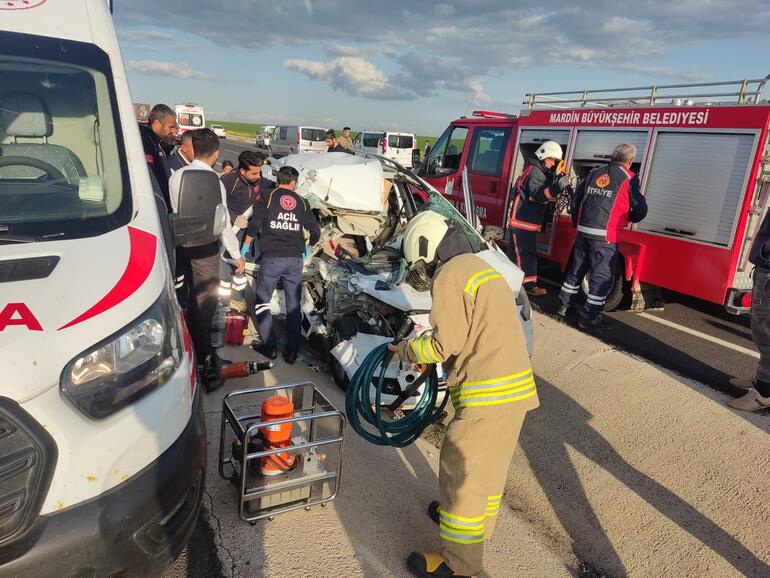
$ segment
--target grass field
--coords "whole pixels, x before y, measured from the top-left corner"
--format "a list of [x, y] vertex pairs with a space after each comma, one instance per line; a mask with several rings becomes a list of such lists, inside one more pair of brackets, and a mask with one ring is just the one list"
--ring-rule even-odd
[[[215, 120], [209, 120], [207, 125], [216, 124], [222, 125], [226, 130], [229, 135], [255, 140], [257, 131], [262, 126], [258, 124]], [[426, 139], [430, 142], [431, 148], [435, 143], [438, 137], [428, 136], [416, 136], [420, 148], [422, 148]], [[358, 133], [351, 130], [351, 138], [354, 140]]]

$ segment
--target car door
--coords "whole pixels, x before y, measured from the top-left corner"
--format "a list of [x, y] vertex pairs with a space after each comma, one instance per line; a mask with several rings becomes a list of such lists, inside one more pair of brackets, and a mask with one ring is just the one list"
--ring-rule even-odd
[[466, 164], [468, 168], [468, 179], [477, 212], [483, 224], [488, 225], [502, 226], [505, 209], [507, 183], [504, 182], [509, 174], [511, 153], [511, 138], [512, 130], [510, 126], [477, 126], [474, 130], [471, 140]]

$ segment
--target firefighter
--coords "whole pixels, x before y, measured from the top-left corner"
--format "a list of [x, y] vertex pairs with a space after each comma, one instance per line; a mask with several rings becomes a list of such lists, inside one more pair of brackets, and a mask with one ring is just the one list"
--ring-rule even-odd
[[302, 286], [303, 257], [305, 253], [305, 229], [309, 232], [310, 245], [314, 245], [320, 238], [320, 229], [315, 216], [304, 198], [294, 192], [299, 174], [293, 167], [284, 166], [277, 173], [278, 187], [258, 201], [253, 216], [254, 230], [260, 232], [261, 263], [256, 291], [259, 333], [263, 343], [255, 349], [270, 359], [275, 359], [277, 342], [273, 326], [270, 304], [273, 293], [280, 282], [284, 288], [288, 335], [286, 348], [283, 353], [284, 360], [291, 365], [296, 361], [300, 345], [302, 324], [300, 306]]
[[579, 328], [586, 330], [605, 330], [611, 326], [599, 315], [613, 284], [613, 271], [618, 249], [617, 243], [620, 233], [629, 222], [639, 223], [647, 214], [647, 204], [640, 191], [638, 178], [630, 169], [636, 155], [635, 146], [628, 144], [620, 144], [613, 151], [608, 165], [591, 170], [578, 187], [572, 199], [571, 212], [573, 226], [577, 228], [577, 234], [572, 254], [571, 265], [560, 290], [558, 316], [565, 318], [584, 276], [588, 273], [589, 292], [579, 322]]
[[432, 331], [388, 347], [402, 360], [418, 364], [442, 362], [449, 371], [447, 383], [456, 414], [448, 427], [441, 451], [439, 476], [440, 500], [430, 503], [428, 514], [439, 527], [441, 553], [411, 553], [406, 562], [415, 576], [473, 576], [481, 572], [484, 542], [492, 537], [509, 465], [526, 413], [540, 405], [524, 336], [518, 317], [514, 293], [502, 275], [484, 259], [474, 254], [468, 238], [458, 229], [449, 227], [444, 217], [433, 211], [425, 211], [410, 222], [403, 241], [403, 253], [410, 267], [423, 266], [433, 276], [431, 320]]
[[543, 223], [548, 202], [554, 202], [559, 192], [569, 184], [568, 176], [557, 174], [557, 169], [562, 159], [562, 147], [554, 141], [546, 141], [535, 152], [536, 162], [530, 164], [524, 171], [515, 184], [513, 190], [514, 200], [508, 225], [511, 229], [513, 260], [524, 273], [524, 287], [530, 296], [541, 296], [546, 294], [546, 290], [537, 285], [537, 276], [536, 235], [540, 230]]

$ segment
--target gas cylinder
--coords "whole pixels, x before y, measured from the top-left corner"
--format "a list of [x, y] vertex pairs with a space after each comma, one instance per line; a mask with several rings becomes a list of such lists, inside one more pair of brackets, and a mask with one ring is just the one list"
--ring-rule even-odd
[[[276, 395], [265, 399], [261, 408], [261, 421], [267, 424], [260, 429], [260, 434], [266, 445], [266, 449], [284, 448], [291, 446], [292, 423], [287, 423], [268, 425], [270, 421], [293, 417], [293, 402], [284, 396]], [[286, 452], [282, 452], [261, 458], [261, 473], [266, 476], [275, 476], [293, 469], [296, 463], [296, 456]]]

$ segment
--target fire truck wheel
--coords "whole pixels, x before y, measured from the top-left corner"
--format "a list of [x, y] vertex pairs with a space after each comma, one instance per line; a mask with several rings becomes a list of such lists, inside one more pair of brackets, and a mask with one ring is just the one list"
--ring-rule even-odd
[[[610, 312], [615, 310], [621, 307], [627, 295], [627, 289], [628, 285], [626, 282], [623, 274], [624, 266], [622, 257], [618, 257], [613, 268], [613, 284], [606, 301], [603, 311]], [[584, 297], [588, 294], [588, 283], [590, 272], [584, 278], [581, 284], [581, 290]]]

